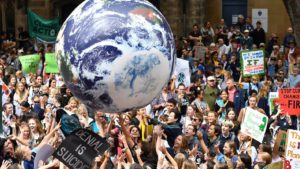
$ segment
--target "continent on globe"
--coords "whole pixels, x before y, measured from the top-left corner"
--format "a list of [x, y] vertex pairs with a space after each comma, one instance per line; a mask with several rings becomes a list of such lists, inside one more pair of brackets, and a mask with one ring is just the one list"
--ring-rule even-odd
[[163, 15], [149, 2], [145, 0], [86, 0], [77, 7], [70, 15], [64, 23], [58, 35], [56, 43], [56, 55], [61, 74], [67, 86], [76, 97], [89, 107], [96, 111], [111, 112], [123, 112], [142, 107], [150, 103], [160, 92], [169, 80], [174, 68], [176, 56], [174, 39], [171, 29]]

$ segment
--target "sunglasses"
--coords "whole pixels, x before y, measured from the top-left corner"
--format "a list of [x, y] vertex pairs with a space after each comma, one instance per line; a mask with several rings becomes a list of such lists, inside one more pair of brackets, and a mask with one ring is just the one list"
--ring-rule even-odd
[[191, 119], [194, 121], [195, 121], [199, 120], [196, 118]]

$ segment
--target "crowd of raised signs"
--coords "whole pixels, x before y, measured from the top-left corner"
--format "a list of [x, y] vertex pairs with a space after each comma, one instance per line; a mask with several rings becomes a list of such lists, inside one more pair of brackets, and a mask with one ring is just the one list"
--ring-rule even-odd
[[[58, 74], [45, 74], [44, 69], [44, 54], [54, 50], [52, 45], [38, 45], [21, 27], [16, 38], [10, 34], [2, 33], [0, 40], [0, 75], [2, 87], [2, 130], [0, 142], [0, 169], [25, 169], [66, 168], [83, 169], [88, 168], [99, 169], [112, 168], [139, 169], [143, 168], [206, 169], [261, 169], [273, 163], [285, 160], [283, 147], [274, 146], [279, 132], [283, 132], [289, 129], [300, 130], [300, 116], [294, 115], [289, 115], [282, 111], [275, 101], [274, 109], [270, 110], [269, 93], [278, 91], [282, 88], [295, 88], [300, 86], [300, 54], [292, 28], [288, 28], [285, 37], [278, 38], [274, 32], [268, 38], [259, 21], [255, 25], [251, 25], [251, 18], [244, 18], [239, 16], [238, 23], [233, 26], [227, 26], [222, 19], [219, 23], [205, 22], [202, 26], [194, 25], [191, 32], [187, 37], [176, 38], [177, 57], [189, 61], [191, 77], [190, 86], [186, 86], [182, 83], [175, 85], [178, 77], [172, 76], [171, 80], [149, 106], [128, 112], [110, 114], [102, 112], [93, 112], [72, 95], [70, 91], [64, 84], [62, 77]], [[243, 70], [240, 63], [241, 51], [249, 51], [259, 49], [264, 50], [265, 74], [243, 77]], [[22, 70], [22, 66], [18, 58], [22, 55], [39, 53], [42, 58], [37, 73], [25, 74]], [[249, 134], [251, 129], [243, 128], [246, 124], [247, 112], [253, 112], [263, 117], [262, 124], [256, 123], [263, 134], [256, 136]], [[89, 146], [94, 148], [92, 153], [86, 151], [86, 147], [75, 141], [65, 142], [63, 147], [55, 151], [65, 139], [72, 137], [84, 142]], [[108, 144], [104, 152], [98, 151], [102, 144], [93, 136], [89, 135], [87, 131], [93, 132]], [[73, 135], [72, 131], [79, 128], [88, 129]], [[68, 146], [77, 148], [72, 150], [68, 150]], [[52, 154], [56, 154], [62, 158], [55, 158]], [[255, 120], [250, 120], [255, 128]], [[87, 158], [94, 155], [94, 159]]]

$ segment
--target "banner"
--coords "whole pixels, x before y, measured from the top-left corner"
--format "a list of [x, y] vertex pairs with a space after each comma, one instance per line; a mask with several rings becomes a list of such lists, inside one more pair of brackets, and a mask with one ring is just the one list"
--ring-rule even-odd
[[279, 102], [279, 98], [278, 94], [279, 96], [278, 92], [270, 92], [269, 95], [269, 106], [270, 114], [272, 115], [275, 109], [276, 106], [277, 108], [280, 103]]
[[177, 78], [175, 82], [175, 83], [176, 89], [180, 83], [183, 83], [186, 87], [190, 86], [190, 74], [189, 61], [182, 59], [177, 58], [176, 63], [176, 65], [174, 73], [175, 74]]
[[287, 136], [287, 142], [285, 156], [284, 168], [293, 169], [299, 169], [300, 167], [300, 131], [294, 130], [290, 130], [289, 128]]
[[248, 135], [259, 142], [262, 143], [266, 130], [268, 122], [268, 117], [265, 115], [255, 110], [248, 107], [246, 108], [245, 117], [241, 125], [241, 132], [242, 132]]
[[281, 88], [279, 89], [280, 107], [283, 113], [291, 115], [296, 115], [300, 114], [300, 110], [299, 112], [300, 106], [300, 88]]
[[59, 160], [63, 163], [68, 167], [71, 168], [90, 169], [94, 161], [94, 158], [98, 155], [102, 155], [110, 146], [106, 141], [106, 139], [101, 137], [95, 133], [89, 130], [85, 129], [77, 129], [68, 136], [61, 144], [54, 153], [53, 156]]
[[29, 73], [36, 73], [36, 71], [37, 71], [40, 60], [40, 56], [37, 54], [32, 54], [34, 55], [30, 55], [20, 56], [19, 59], [22, 65], [22, 71], [28, 74]]
[[253, 8], [252, 11], [252, 24], [255, 25], [256, 25], [256, 22], [259, 21], [260, 21], [265, 32], [268, 32], [268, 9], [266, 8]]
[[56, 18], [52, 20], [46, 20], [39, 16], [29, 9], [28, 10], [28, 30], [31, 37], [38, 38], [42, 39], [44, 41], [51, 42], [55, 42], [59, 29], [60, 31], [59, 18]]
[[46, 67], [45, 69], [46, 73], [59, 73], [59, 70], [58, 65], [56, 61], [55, 53], [46, 53], [45, 56]]
[[242, 51], [241, 54], [241, 63], [243, 75], [245, 77], [255, 75], [264, 75], [265, 71], [264, 50], [253, 50], [251, 51]]
[[287, 136], [287, 132], [283, 130], [279, 130], [279, 133], [278, 131], [277, 135], [273, 149], [273, 153], [277, 155], [284, 156], [285, 154], [286, 140]]

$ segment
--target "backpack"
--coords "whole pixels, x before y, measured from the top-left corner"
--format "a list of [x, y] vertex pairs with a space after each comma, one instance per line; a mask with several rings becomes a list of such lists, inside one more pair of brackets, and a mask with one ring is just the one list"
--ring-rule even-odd
[[67, 136], [73, 132], [75, 130], [79, 128], [82, 128], [81, 124], [77, 115], [73, 113], [66, 112], [66, 111], [62, 109], [58, 109], [60, 110], [57, 110], [58, 115], [56, 115], [60, 118], [56, 119], [56, 120], [58, 123], [60, 119], [61, 121], [61, 130], [65, 136]]

